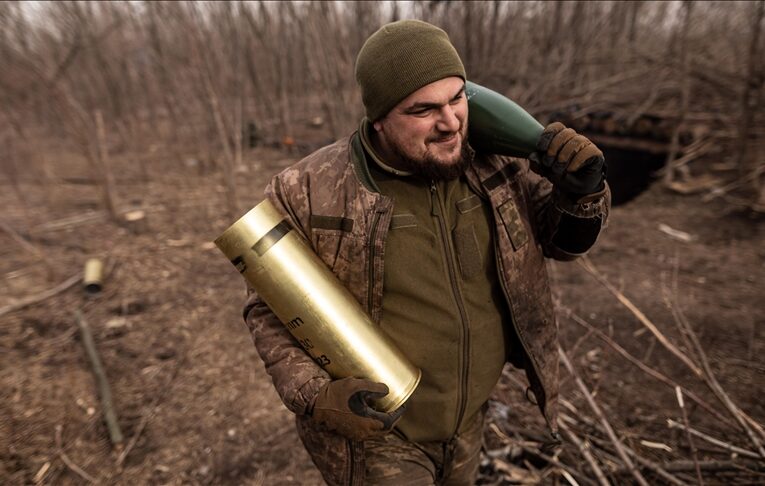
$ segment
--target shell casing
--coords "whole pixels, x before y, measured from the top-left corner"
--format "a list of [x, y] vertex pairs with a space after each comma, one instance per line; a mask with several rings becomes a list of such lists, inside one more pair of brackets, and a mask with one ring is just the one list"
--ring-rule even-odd
[[103, 279], [103, 262], [96, 258], [91, 258], [86, 261], [83, 273], [83, 286], [86, 292], [93, 294], [97, 293], [102, 289]]
[[422, 375], [368, 316], [359, 303], [315, 253], [300, 233], [294, 230], [269, 200], [265, 200], [253, 208], [216, 239], [215, 244], [227, 257], [301, 345], [307, 354], [334, 378], [355, 377], [383, 383], [389, 387], [389, 394], [376, 401], [375, 405], [380, 411], [391, 412], [404, 404], [414, 391]]

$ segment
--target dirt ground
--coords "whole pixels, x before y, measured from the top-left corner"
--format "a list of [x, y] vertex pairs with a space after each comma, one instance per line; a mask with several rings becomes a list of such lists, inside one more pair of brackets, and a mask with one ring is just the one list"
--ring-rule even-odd
[[[84, 162], [62, 151], [54, 154], [56, 184], [23, 183], [24, 205], [5, 181], [0, 192], [4, 222], [29, 238], [44, 258], [19, 246], [6, 232], [0, 232], [0, 307], [51, 288], [80, 271], [87, 257], [105, 257], [111, 270], [101, 295], [88, 298], [77, 285], [51, 298], [0, 317], [0, 484], [80, 484], [85, 481], [70, 466], [75, 465], [100, 484], [322, 484], [293, 429], [291, 415], [281, 404], [257, 356], [240, 314], [244, 296], [243, 280], [210, 242], [233, 221], [223, 213], [225, 192], [217, 173], [200, 170], [205, 165], [152, 160], [150, 182], [141, 182], [134, 167], [118, 174], [119, 201], [146, 208], [148, 230], [137, 233], [99, 218], [99, 195]], [[736, 403], [760, 423], [765, 423], [765, 406], [761, 401], [765, 375], [765, 334], [763, 306], [765, 274], [762, 222], [717, 200], [705, 203], [697, 196], [678, 196], [655, 185], [634, 200], [613, 210], [611, 223], [590, 256], [592, 263], [675, 343], [683, 344], [663, 297], [663, 289], [675, 289], [678, 302], [702, 340], [718, 378]], [[563, 344], [612, 423], [632, 447], [654, 459], [688, 458], [684, 436], [666, 426], [666, 418], [679, 419], [674, 390], [643, 374], [564, 314], [569, 310], [608, 333], [627, 350], [703, 396], [719, 410], [723, 409], [679, 360], [665, 351], [627, 309], [576, 263], [550, 265], [560, 309]], [[127, 445], [138, 436], [120, 469], [110, 443], [92, 373], [82, 346], [74, 314], [79, 309], [91, 327], [112, 388], [114, 404]], [[242, 212], [260, 201], [267, 178], [297, 158], [275, 150], [257, 149], [247, 154], [250, 170], [238, 174]], [[538, 414], [512, 380], [502, 381], [497, 394], [512, 425], [543, 431]], [[688, 417], [693, 426], [750, 449], [743, 435], [691, 404]], [[692, 235], [692, 242], [679, 241], [659, 230], [660, 223]], [[582, 404], [564, 370], [563, 397]], [[90, 221], [53, 226], [49, 223], [94, 212]], [[641, 439], [669, 444], [672, 454], [640, 445]], [[700, 444], [701, 454], [718, 459], [711, 446]]]

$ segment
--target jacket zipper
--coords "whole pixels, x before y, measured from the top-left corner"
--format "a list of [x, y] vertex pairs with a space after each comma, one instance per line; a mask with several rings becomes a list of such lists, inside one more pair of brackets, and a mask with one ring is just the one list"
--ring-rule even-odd
[[[370, 236], [370, 248], [368, 268], [369, 279], [368, 290], [367, 310], [371, 315], [373, 312], [373, 308], [375, 276], [374, 267], [377, 229], [381, 212], [376, 208], [371, 227]], [[374, 320], [375, 316], [371, 316]]]
[[467, 315], [462, 300], [461, 292], [457, 283], [455, 267], [447, 230], [444, 218], [445, 211], [438, 196], [438, 190], [435, 181], [431, 181], [430, 189], [433, 212], [438, 221], [441, 235], [441, 240], [447, 260], [447, 264], [450, 282], [455, 300], [460, 314], [463, 336], [463, 343], [462, 352], [463, 364], [461, 376], [461, 385], [459, 391], [460, 398], [457, 419], [455, 426], [454, 434], [456, 435], [463, 419], [467, 401], [467, 386], [469, 366], [469, 358], [470, 338], [467, 323]]

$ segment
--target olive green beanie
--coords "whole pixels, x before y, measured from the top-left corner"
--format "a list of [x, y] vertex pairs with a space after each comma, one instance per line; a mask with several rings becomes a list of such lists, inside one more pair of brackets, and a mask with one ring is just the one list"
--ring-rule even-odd
[[355, 76], [360, 87], [367, 117], [373, 122], [384, 116], [397, 104], [413, 92], [428, 84], [450, 76], [458, 76], [466, 79], [465, 70], [456, 50], [443, 30], [428, 23], [416, 20], [401, 20], [383, 26], [366, 40], [359, 53], [356, 62]]

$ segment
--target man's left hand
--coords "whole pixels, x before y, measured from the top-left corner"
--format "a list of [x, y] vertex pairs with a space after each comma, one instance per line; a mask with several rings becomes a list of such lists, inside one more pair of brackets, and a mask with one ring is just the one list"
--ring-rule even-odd
[[602, 152], [590, 140], [559, 122], [555, 122], [548, 125], [544, 130], [537, 144], [537, 152], [531, 153], [530, 160], [537, 165], [539, 172], [546, 177], [561, 191], [578, 199], [585, 196], [602, 192], [605, 187], [606, 164]]

